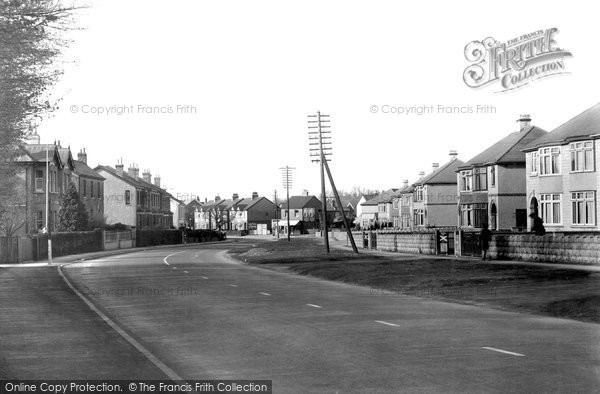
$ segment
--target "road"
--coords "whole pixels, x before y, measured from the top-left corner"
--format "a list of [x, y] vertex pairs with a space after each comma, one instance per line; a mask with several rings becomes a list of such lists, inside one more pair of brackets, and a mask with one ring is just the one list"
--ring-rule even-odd
[[600, 387], [600, 325], [400, 296], [376, 296], [366, 288], [250, 266], [226, 258], [223, 244], [198, 248], [152, 250], [72, 264], [62, 268], [68, 280], [103, 313], [169, 370], [186, 379], [272, 379], [274, 392], [593, 392]]

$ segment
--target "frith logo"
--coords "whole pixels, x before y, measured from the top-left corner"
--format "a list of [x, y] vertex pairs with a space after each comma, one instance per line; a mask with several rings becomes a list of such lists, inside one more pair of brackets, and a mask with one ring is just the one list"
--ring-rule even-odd
[[473, 41], [466, 45], [464, 52], [465, 57], [471, 64], [464, 70], [463, 77], [465, 84], [472, 88], [482, 87], [498, 81], [503, 89], [497, 91], [507, 91], [522, 87], [535, 80], [551, 76], [565, 73], [565, 66], [564, 59], [573, 55], [569, 51], [559, 48], [553, 36], [559, 31], [556, 27], [523, 35], [503, 43], [498, 42], [493, 38], [489, 37], [481, 41]]

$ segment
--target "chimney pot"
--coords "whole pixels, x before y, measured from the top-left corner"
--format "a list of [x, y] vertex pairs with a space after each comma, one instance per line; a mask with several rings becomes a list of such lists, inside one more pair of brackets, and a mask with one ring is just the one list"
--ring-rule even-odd
[[154, 176], [154, 185], [158, 187], [161, 187], [161, 180], [160, 176], [156, 176], [155, 178]]
[[425, 174], [424, 170], [423, 172], [422, 170], [420, 173], [419, 171], [419, 176], [424, 176]]
[[258, 194], [257, 192], [253, 192], [252, 195], [252, 200], [253, 200], [257, 199], [259, 195]]
[[438, 169], [439, 167], [439, 163], [435, 162], [433, 163], [432, 164], [432, 168], [434, 171]]
[[403, 182], [404, 186], [408, 186], [409, 182], [409, 180], [404, 180]]
[[85, 164], [87, 164], [87, 155], [85, 151], [85, 148], [84, 148], [78, 153], [77, 158], [78, 156], [78, 161], [82, 162]]
[[238, 193], [233, 193], [232, 196], [232, 200], [236, 200], [240, 198], [239, 197]]
[[449, 155], [451, 159], [451, 160], [455, 160], [457, 158], [458, 154], [456, 150], [450, 150]]

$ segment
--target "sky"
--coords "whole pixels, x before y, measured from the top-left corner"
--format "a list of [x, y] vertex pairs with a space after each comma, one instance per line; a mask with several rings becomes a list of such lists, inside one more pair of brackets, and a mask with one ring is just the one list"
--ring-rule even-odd
[[[338, 189], [347, 190], [357, 187], [382, 190], [401, 186], [403, 180], [416, 181], [419, 171], [431, 172], [432, 162], [445, 163], [453, 149], [464, 162], [516, 129], [520, 113], [531, 114], [533, 124], [549, 131], [600, 101], [592, 88], [599, 85], [597, 34], [593, 34], [597, 12], [592, 3], [540, 1], [464, 2], [433, 1], [413, 2], [375, 1], [231, 1], [223, 2], [187, 0], [158, 1], [88, 0], [89, 7], [76, 13], [77, 29], [67, 33], [72, 43], [61, 60], [65, 75], [53, 89], [53, 97], [61, 99], [60, 108], [37, 128], [43, 142], [59, 140], [75, 153], [86, 147], [89, 165], [114, 165], [122, 159], [126, 168], [132, 163], [159, 176], [172, 195], [193, 194], [203, 198], [249, 196], [255, 191], [271, 199], [274, 190], [283, 195], [280, 166], [295, 166], [292, 195], [307, 190], [312, 194], [320, 194], [319, 166], [309, 159], [307, 115], [320, 111], [331, 116], [333, 151], [331, 170]], [[555, 44], [573, 54], [564, 59], [566, 73], [532, 82], [522, 88], [500, 93], [498, 83], [474, 89], [463, 82], [463, 72], [470, 64], [463, 53], [468, 42], [492, 37], [502, 43], [528, 33], [556, 27]], [[391, 113], [394, 108], [424, 107], [435, 108], [429, 113]], [[477, 106], [491, 110], [478, 113]]]

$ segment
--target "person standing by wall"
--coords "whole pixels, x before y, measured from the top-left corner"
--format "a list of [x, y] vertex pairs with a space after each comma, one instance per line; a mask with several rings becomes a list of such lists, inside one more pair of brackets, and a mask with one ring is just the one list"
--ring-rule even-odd
[[482, 260], [485, 261], [487, 257], [487, 253], [489, 248], [489, 244], [491, 237], [491, 232], [488, 228], [488, 223], [484, 224], [480, 234], [480, 241], [483, 257], [482, 255]]

